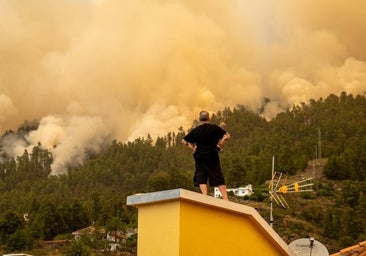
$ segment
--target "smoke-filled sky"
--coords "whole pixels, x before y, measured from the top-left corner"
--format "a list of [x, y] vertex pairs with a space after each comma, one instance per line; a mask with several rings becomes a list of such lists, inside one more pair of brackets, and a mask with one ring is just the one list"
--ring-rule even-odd
[[24, 139], [7, 137], [4, 150], [11, 155], [19, 155], [39, 142], [54, 153], [53, 174], [62, 173], [66, 164], [83, 162], [86, 152], [97, 151], [113, 138], [123, 142], [139, 137], [163, 135], [180, 127], [188, 128], [202, 108], [212, 113], [241, 103], [254, 111], [261, 105], [264, 97], [270, 98], [271, 102], [264, 113], [269, 119], [282, 109], [313, 98], [326, 97], [331, 93], [338, 95], [342, 90], [355, 95], [366, 93], [366, 0], [256, 0], [64, 0], [60, 1], [44, 0], [0, 0], [0, 134], [10, 129], [15, 130], [25, 120], [40, 120], [39, 129], [32, 132]]

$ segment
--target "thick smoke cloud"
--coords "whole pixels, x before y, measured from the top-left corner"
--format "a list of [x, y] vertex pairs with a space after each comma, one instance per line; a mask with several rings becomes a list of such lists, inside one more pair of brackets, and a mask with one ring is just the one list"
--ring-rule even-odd
[[200, 109], [205, 109], [213, 112], [242, 103], [254, 111], [261, 106], [264, 97], [271, 98], [271, 103], [266, 106], [264, 115], [269, 118], [285, 107], [343, 91], [355, 94], [364, 94], [366, 90], [366, 35], [363, 30], [366, 23], [366, 2], [362, 0], [349, 1], [331, 0], [318, 1], [310, 0], [289, 1], [285, 0], [233, 1], [211, 0], [70, 0], [56, 1], [34, 0], [0, 0], [0, 132], [15, 128], [25, 120], [40, 119], [40, 127], [22, 140], [12, 140], [5, 149], [9, 153], [16, 155], [39, 143], [53, 151], [55, 159], [53, 168], [54, 174], [63, 172], [65, 165], [82, 163], [89, 151], [98, 152], [112, 137], [124, 142], [140, 137], [163, 135], [180, 127], [188, 128]]

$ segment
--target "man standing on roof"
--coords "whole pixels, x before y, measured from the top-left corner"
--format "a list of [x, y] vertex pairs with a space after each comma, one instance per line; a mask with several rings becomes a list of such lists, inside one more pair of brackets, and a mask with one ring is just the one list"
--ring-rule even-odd
[[211, 187], [218, 187], [224, 200], [228, 200], [228, 196], [227, 194], [225, 180], [223, 175], [218, 152], [219, 152], [226, 141], [230, 139], [230, 134], [219, 126], [210, 123], [209, 113], [206, 111], [200, 111], [199, 117], [200, 125], [193, 129], [182, 139], [182, 143], [191, 148], [194, 152], [195, 168], [194, 181], [194, 185], [200, 188], [202, 194], [207, 195], [208, 188], [207, 187], [207, 180]]

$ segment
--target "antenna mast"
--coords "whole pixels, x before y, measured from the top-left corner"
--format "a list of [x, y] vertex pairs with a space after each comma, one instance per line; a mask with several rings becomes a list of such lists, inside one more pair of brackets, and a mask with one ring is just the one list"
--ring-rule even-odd
[[[273, 199], [271, 195], [270, 200], [270, 226], [273, 227]], [[272, 158], [272, 178], [273, 180], [274, 172], [274, 155]], [[271, 191], [273, 191], [273, 182], [271, 182]]]

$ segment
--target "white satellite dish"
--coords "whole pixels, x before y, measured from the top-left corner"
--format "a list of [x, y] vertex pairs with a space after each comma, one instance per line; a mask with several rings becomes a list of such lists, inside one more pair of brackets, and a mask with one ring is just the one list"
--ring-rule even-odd
[[323, 244], [311, 237], [309, 238], [304, 238], [298, 239], [294, 241], [289, 244], [290, 249], [294, 252], [295, 255], [304, 256], [329, 256], [329, 253], [327, 249]]

